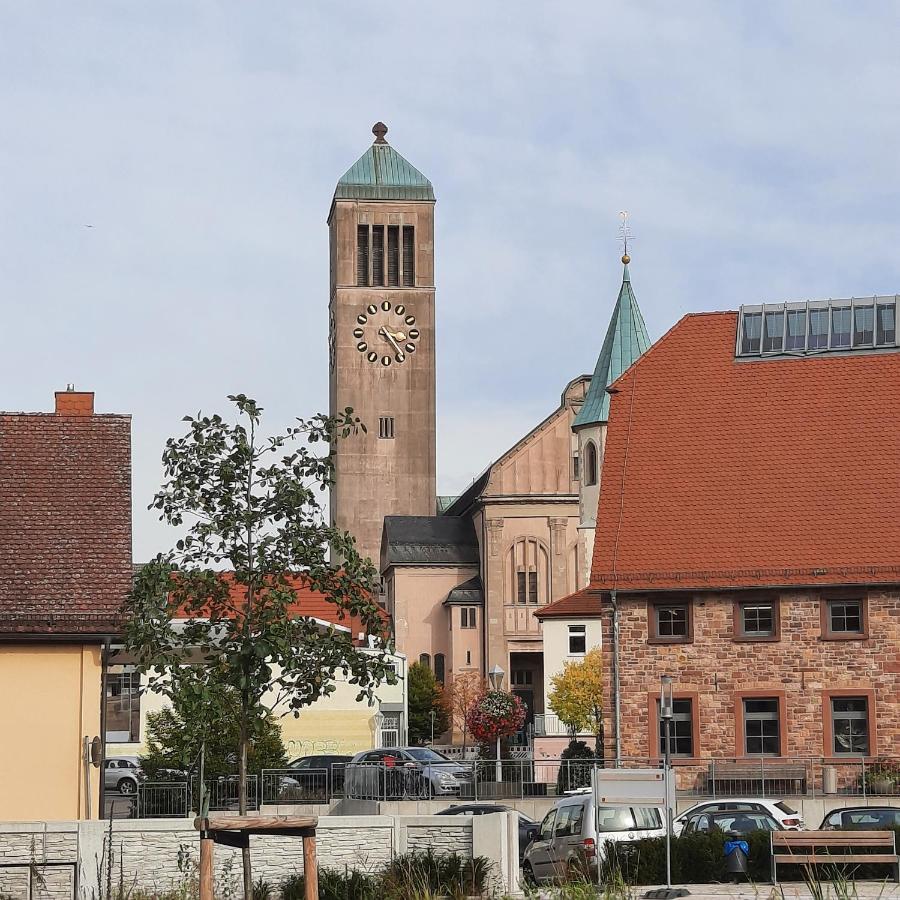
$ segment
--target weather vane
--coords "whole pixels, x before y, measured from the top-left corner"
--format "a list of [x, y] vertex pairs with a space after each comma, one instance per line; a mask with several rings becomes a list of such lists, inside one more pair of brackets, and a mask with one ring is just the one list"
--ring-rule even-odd
[[627, 265], [630, 261], [628, 253], [628, 242], [633, 239], [628, 221], [628, 214], [627, 209], [619, 212], [621, 223], [619, 230], [623, 248], [622, 262]]

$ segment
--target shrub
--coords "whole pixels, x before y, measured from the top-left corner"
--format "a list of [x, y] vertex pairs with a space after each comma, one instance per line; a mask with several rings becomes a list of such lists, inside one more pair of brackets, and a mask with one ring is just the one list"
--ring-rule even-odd
[[596, 756], [584, 741], [572, 740], [561, 755], [562, 762], [559, 769], [557, 780], [557, 792], [561, 794], [567, 791], [590, 786], [591, 782], [591, 771]]

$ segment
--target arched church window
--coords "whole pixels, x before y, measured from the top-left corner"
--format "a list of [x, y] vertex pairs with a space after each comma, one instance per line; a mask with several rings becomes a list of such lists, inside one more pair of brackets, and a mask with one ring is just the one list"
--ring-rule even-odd
[[589, 486], [597, 484], [598, 472], [598, 457], [596, 445], [593, 441], [589, 441], [585, 451], [585, 461], [584, 472], [585, 484]]
[[445, 659], [444, 654], [439, 653], [434, 655], [434, 674], [437, 681], [443, 685], [445, 680]]
[[548, 599], [548, 553], [543, 543], [536, 538], [524, 537], [517, 540], [508, 551], [507, 558], [507, 602], [523, 605], [534, 605], [546, 603]]
[[419, 663], [424, 666], [430, 669], [431, 667], [431, 656], [427, 653], [422, 653], [419, 657]]

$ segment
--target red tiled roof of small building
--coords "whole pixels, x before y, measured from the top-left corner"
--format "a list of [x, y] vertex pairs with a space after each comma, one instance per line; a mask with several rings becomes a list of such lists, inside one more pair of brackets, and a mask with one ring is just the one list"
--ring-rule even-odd
[[129, 415], [93, 415], [92, 395], [67, 392], [58, 413], [0, 413], [0, 634], [107, 634], [115, 630], [118, 612], [131, 584], [131, 468]]
[[794, 358], [735, 360], [737, 312], [688, 314], [610, 387], [613, 392], [603, 466], [591, 582], [593, 589], [633, 591], [826, 584], [900, 583], [900, 427], [895, 410], [900, 391], [900, 352], [857, 352]]
[[601, 613], [601, 592], [591, 588], [584, 588], [537, 609], [534, 613], [535, 617], [541, 620], [548, 618], [586, 618], [599, 617]]
[[[349, 630], [355, 643], [366, 644], [367, 630], [359, 617], [350, 615], [335, 603], [329, 600], [325, 594], [311, 587], [306, 579], [301, 575], [295, 575], [290, 580], [297, 599], [289, 605], [288, 610], [291, 616], [308, 617]], [[243, 584], [232, 583], [230, 591], [230, 599], [237, 608], [246, 596]], [[378, 612], [386, 630], [388, 623], [388, 613], [379, 605]], [[222, 572], [223, 577], [231, 580], [232, 572]]]

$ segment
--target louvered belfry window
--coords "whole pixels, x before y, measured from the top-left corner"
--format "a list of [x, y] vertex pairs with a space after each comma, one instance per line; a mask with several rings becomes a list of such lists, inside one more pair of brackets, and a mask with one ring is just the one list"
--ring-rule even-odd
[[384, 286], [384, 225], [374, 225], [372, 228], [372, 271], [373, 285], [378, 286]]
[[409, 287], [414, 286], [415, 267], [414, 234], [414, 230], [413, 226], [405, 226], [403, 228], [403, 285]]
[[388, 286], [393, 287], [400, 285], [399, 245], [399, 226], [388, 226], [387, 231], [388, 277]]
[[357, 226], [357, 285], [362, 286], [368, 285], [369, 281], [369, 226], [361, 224]]

